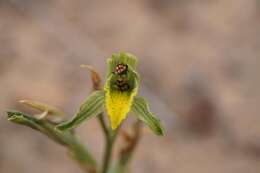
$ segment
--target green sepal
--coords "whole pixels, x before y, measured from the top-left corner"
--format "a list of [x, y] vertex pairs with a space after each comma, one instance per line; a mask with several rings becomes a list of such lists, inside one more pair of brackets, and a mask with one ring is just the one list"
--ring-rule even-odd
[[[136, 88], [139, 88], [140, 82], [140, 77], [138, 73], [136, 71], [138, 61], [136, 57], [130, 53], [120, 52], [121, 53], [116, 53], [112, 55], [112, 57], [107, 60], [108, 69], [107, 78], [107, 82], [105, 83], [109, 83], [110, 86], [109, 86], [113, 91], [115, 85], [114, 85], [118, 78], [125, 78], [130, 87], [130, 91]], [[128, 66], [128, 70], [126, 74], [120, 75], [115, 74], [114, 71], [116, 67], [119, 64], [124, 64]]]
[[135, 97], [132, 107], [132, 110], [134, 114], [137, 118], [143, 122], [157, 135], [164, 135], [164, 130], [162, 125], [159, 119], [154, 116], [150, 111], [149, 106], [147, 102], [144, 98], [140, 97]]
[[138, 63], [137, 58], [133, 55], [129, 53], [121, 52], [120, 53], [116, 53], [112, 55], [112, 57], [107, 60], [108, 68], [108, 73], [106, 74], [110, 75], [114, 70], [117, 65], [121, 63], [121, 64], [125, 64], [128, 65], [129, 70], [134, 71], [136, 70], [137, 64]]
[[83, 122], [93, 117], [98, 115], [104, 111], [105, 97], [105, 91], [96, 91], [92, 93], [81, 106], [80, 109], [73, 119], [67, 122], [60, 124], [57, 126], [56, 127], [57, 130], [65, 131], [66, 130], [72, 129], [78, 126]]

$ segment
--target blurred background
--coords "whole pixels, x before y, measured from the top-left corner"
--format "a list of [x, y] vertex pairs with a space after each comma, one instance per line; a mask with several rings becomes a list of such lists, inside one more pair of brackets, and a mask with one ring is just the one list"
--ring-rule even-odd
[[[30, 111], [16, 102], [21, 99], [32, 99], [55, 105], [65, 111], [69, 119], [91, 91], [91, 82], [87, 70], [79, 68], [79, 64], [90, 64], [105, 77], [106, 60], [113, 52], [126, 51], [135, 54], [139, 59], [139, 71], [142, 77], [142, 87], [139, 94], [147, 97], [154, 112], [162, 119], [166, 128], [166, 137], [158, 137], [146, 130], [132, 163], [132, 172], [137, 173], [188, 173], [192, 172], [197, 173], [260, 173], [260, 109], [259, 105], [260, 97], [259, 87], [260, 59], [260, 5], [259, 0], [125, 0], [118, 1], [80, 0], [68, 1], [56, 0], [0, 0], [0, 114], [0, 173], [7, 173], [72, 173], [79, 173], [83, 172], [66, 155], [66, 150], [40, 134], [28, 128], [16, 125], [7, 121], [4, 111], [8, 109], [17, 109], [30, 113]], [[101, 158], [103, 142], [99, 124], [93, 119], [84, 124], [77, 130], [84, 141], [98, 158]]]

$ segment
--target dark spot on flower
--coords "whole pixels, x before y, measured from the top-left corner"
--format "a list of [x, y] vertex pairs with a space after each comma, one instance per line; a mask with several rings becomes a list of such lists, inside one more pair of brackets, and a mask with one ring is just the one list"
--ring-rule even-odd
[[116, 88], [121, 91], [124, 92], [122, 91], [126, 91], [130, 89], [130, 87], [126, 78], [123, 77], [119, 77], [116, 81], [115, 85], [116, 83]]
[[121, 92], [126, 91], [130, 89], [130, 86], [126, 83], [122, 85], [118, 85], [118, 87]]
[[128, 68], [128, 66], [124, 64], [118, 64], [115, 68], [115, 73], [121, 75], [121, 74], [125, 74], [127, 72]]

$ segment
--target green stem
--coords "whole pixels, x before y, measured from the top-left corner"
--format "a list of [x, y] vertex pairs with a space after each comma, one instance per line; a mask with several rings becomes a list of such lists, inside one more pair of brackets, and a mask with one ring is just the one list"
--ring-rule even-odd
[[105, 142], [105, 149], [103, 158], [102, 173], [106, 173], [109, 167], [110, 162], [112, 153], [113, 141], [111, 137], [111, 136], [110, 132], [111, 133], [107, 127], [105, 121], [103, 114], [100, 114], [98, 117], [100, 124], [104, 134], [106, 144]]
[[98, 119], [99, 121], [105, 136], [105, 138], [109, 137], [109, 131], [107, 126], [106, 125], [103, 113], [102, 113], [98, 115]]
[[107, 139], [106, 144], [105, 151], [103, 159], [102, 172], [103, 173], [107, 173], [111, 160], [112, 150], [113, 147], [111, 146], [113, 146], [112, 141], [108, 140]]
[[106, 135], [106, 145], [104, 154], [103, 158], [102, 173], [106, 173], [108, 172], [111, 161], [113, 149], [113, 147], [117, 134], [118, 130], [114, 131], [109, 131], [108, 129], [108, 135]]
[[105, 148], [103, 157], [102, 168], [102, 173], [106, 173], [108, 172], [111, 161], [113, 148], [114, 142], [116, 138], [117, 134], [117, 131], [111, 131], [107, 126], [104, 117], [103, 113], [102, 115], [101, 113], [98, 117], [100, 124], [104, 133], [105, 141]]

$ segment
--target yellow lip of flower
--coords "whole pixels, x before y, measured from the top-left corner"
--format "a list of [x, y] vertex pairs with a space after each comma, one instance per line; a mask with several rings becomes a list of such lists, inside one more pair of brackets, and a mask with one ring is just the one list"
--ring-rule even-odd
[[133, 100], [137, 93], [137, 91], [136, 89], [130, 93], [126, 92], [116, 91], [110, 90], [108, 87], [106, 90], [106, 98], [105, 103], [106, 101], [106, 107], [109, 117], [112, 129], [116, 129], [126, 117], [130, 110], [132, 106]]
[[[111, 59], [108, 60], [109, 76], [106, 82], [105, 89], [106, 94], [105, 95], [105, 102], [108, 115], [110, 120], [111, 126], [112, 129], [116, 129], [126, 117], [129, 112], [131, 109], [133, 102], [134, 98], [137, 94], [139, 82], [137, 73], [134, 71], [136, 67], [136, 60], [134, 56], [130, 54], [122, 53], [118, 53], [120, 54], [114, 54]], [[118, 64], [123, 64], [128, 66], [126, 74], [122, 74], [114, 73], [114, 71], [116, 68]], [[126, 86], [127, 87], [122, 89], [122, 85], [117, 83], [120, 79], [124, 81], [124, 82]]]

